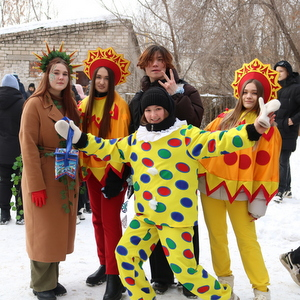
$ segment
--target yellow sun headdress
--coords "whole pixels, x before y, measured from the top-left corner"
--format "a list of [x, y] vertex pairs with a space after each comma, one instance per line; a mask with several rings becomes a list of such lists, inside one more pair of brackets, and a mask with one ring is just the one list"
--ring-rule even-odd
[[48, 65], [51, 60], [57, 57], [59, 57], [63, 59], [67, 64], [69, 68], [70, 72], [70, 75], [76, 73], [72, 70], [74, 69], [81, 66], [83, 64], [75, 64], [77, 65], [72, 64], [75, 58], [73, 58], [74, 54], [78, 51], [76, 50], [74, 51], [70, 54], [68, 54], [64, 51], [63, 50], [64, 42], [62, 41], [60, 46], [58, 50], [57, 49], [56, 51], [54, 46], [52, 52], [47, 42], [45, 41], [47, 53], [43, 51], [42, 50], [42, 55], [36, 54], [38, 53], [32, 53], [38, 58], [39, 62], [36, 62], [37, 67], [34, 67], [34, 68], [42, 70], [43, 73], [45, 73]]
[[244, 83], [250, 79], [256, 79], [262, 83], [264, 90], [264, 98], [265, 104], [272, 99], [277, 99], [277, 91], [282, 87], [278, 83], [278, 79], [279, 73], [271, 68], [270, 64], [264, 64], [258, 59], [256, 58], [249, 63], [244, 63], [242, 67], [235, 71], [235, 78], [231, 85], [234, 91], [234, 96], [239, 100], [240, 93]]
[[124, 58], [122, 54], [116, 53], [114, 49], [111, 47], [106, 49], [98, 48], [95, 50], [89, 50], [87, 59], [83, 60], [84, 66], [84, 73], [91, 79], [95, 70], [99, 67], [107, 67], [111, 69], [114, 73], [115, 77], [115, 85], [121, 84], [126, 82], [126, 77], [131, 74], [128, 69], [130, 64], [130, 61]]

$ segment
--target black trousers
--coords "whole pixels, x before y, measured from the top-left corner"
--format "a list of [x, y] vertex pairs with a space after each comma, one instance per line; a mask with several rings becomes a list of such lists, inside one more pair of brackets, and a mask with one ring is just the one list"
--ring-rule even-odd
[[280, 170], [279, 183], [279, 187], [278, 192], [285, 193], [283, 192], [287, 191], [291, 190], [291, 180], [290, 161], [290, 157], [292, 152], [289, 150], [282, 150], [280, 156]]
[[12, 168], [13, 165], [9, 164], [0, 164], [0, 208], [4, 210], [10, 210], [10, 205], [12, 194], [11, 187], [12, 189], [13, 183], [11, 180], [11, 175], [15, 172]]
[[300, 264], [300, 247], [299, 247], [291, 253], [291, 259], [293, 264]]
[[[149, 259], [150, 260], [151, 278], [151, 282], [158, 282], [162, 283], [173, 284], [174, 282], [174, 275], [170, 267], [163, 251], [161, 243], [159, 241], [156, 246]], [[194, 234], [193, 238], [194, 252], [195, 258], [198, 264], [199, 262], [199, 239], [198, 226], [194, 226]]]

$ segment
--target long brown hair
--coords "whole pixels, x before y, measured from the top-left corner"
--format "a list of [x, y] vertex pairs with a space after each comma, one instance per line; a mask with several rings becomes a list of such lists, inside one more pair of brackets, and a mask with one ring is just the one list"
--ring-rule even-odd
[[140, 56], [138, 61], [137, 66], [144, 70], [148, 65], [149, 61], [152, 61], [154, 56], [157, 53], [155, 52], [159, 52], [161, 55], [165, 64], [166, 64], [166, 69], [173, 69], [175, 68], [173, 64], [173, 58], [171, 54], [167, 49], [162, 46], [158, 45], [152, 45], [147, 48], [144, 51]]
[[49, 74], [52, 68], [52, 66], [59, 63], [64, 65], [66, 68], [68, 72], [68, 77], [69, 79], [66, 88], [61, 92], [62, 100], [63, 98], [62, 104], [64, 108], [65, 114], [67, 116], [72, 120], [73, 120], [75, 124], [79, 125], [79, 114], [76, 102], [72, 95], [71, 86], [71, 77], [68, 64], [62, 58], [58, 57], [51, 60], [48, 65], [45, 73], [44, 73], [42, 78], [37, 88], [30, 98], [35, 96], [44, 98], [45, 94], [49, 91], [50, 85], [49, 78]]
[[[234, 109], [224, 117], [219, 126], [219, 129], [222, 130], [229, 129], [237, 126], [237, 125], [240, 120], [241, 116], [245, 117], [249, 112], [255, 111], [257, 115], [258, 116], [260, 112], [259, 102], [258, 101], [259, 97], [264, 97], [264, 91], [263, 86], [261, 82], [255, 79], [249, 79], [243, 84], [239, 97], [239, 99]], [[249, 111], [245, 114], [242, 113], [246, 111], [246, 109], [243, 105], [243, 95], [246, 85], [250, 83], [254, 83], [256, 87], [257, 91], [257, 101], [254, 107]]]
[[88, 132], [88, 126], [90, 121], [92, 117], [92, 113], [94, 104], [94, 99], [96, 96], [95, 82], [97, 73], [100, 68], [105, 68], [108, 73], [108, 90], [105, 102], [104, 109], [99, 130], [98, 136], [103, 138], [107, 138], [109, 133], [111, 124], [111, 120], [110, 111], [114, 101], [115, 85], [114, 83], [115, 79], [114, 72], [109, 68], [101, 66], [94, 71], [91, 83], [91, 86], [86, 107], [85, 116], [83, 119], [82, 126], [83, 132]]

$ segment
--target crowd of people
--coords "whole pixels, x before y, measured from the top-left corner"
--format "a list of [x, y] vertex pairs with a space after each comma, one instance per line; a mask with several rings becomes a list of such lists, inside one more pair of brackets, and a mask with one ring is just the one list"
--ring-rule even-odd
[[[232, 85], [237, 102], [235, 107], [222, 113], [201, 131], [200, 126], [205, 108], [198, 90], [179, 76], [170, 51], [159, 45], [150, 45], [140, 55], [137, 66], [145, 72], [140, 88], [128, 104], [115, 89], [126, 81], [130, 63], [126, 58], [111, 60], [111, 53], [117, 54], [113, 48], [89, 50], [83, 64], [85, 73], [90, 80], [89, 93], [85, 95], [80, 84], [72, 84], [72, 75], [77, 65], [72, 64], [72, 54], [68, 55], [63, 49], [63, 42], [58, 51], [48, 49], [42, 56], [35, 54], [38, 59], [37, 65], [43, 73], [41, 82], [29, 84], [27, 93], [17, 74], [5, 74], [0, 89], [1, 144], [0, 153], [0, 191], [1, 225], [7, 225], [11, 220], [11, 209], [13, 165], [17, 157], [22, 156], [22, 181], [18, 188], [23, 203], [17, 206], [17, 224], [25, 224], [26, 236], [26, 248], [30, 261], [31, 276], [30, 287], [38, 300], [54, 300], [68, 291], [59, 281], [59, 265], [74, 249], [76, 226], [84, 217], [84, 212], [91, 212], [99, 264], [96, 271], [85, 278], [89, 287], [106, 284], [103, 300], [120, 300], [125, 292], [133, 299], [154, 300], [157, 294], [164, 294], [171, 285], [178, 284], [187, 298], [240, 300], [234, 292], [234, 273], [230, 265], [226, 220], [228, 215], [236, 236], [239, 252], [254, 295], [252, 300], [271, 300], [269, 276], [255, 231], [255, 220], [265, 215], [270, 200], [280, 203], [286, 198], [292, 197], [289, 159], [296, 146], [300, 120], [300, 78], [287, 61], [279, 61], [272, 69], [255, 58], [256, 63], [268, 68], [270, 72], [260, 73], [248, 64], [242, 77], [237, 77]], [[198, 202], [199, 190], [204, 219], [209, 233], [211, 257], [215, 276], [209, 274], [199, 262]], [[300, 248], [280, 255], [280, 261], [300, 286]], [[123, 234], [120, 214], [127, 192], [133, 193], [135, 214]], [[150, 281], [146, 278], [142, 265], [148, 258], [150, 263]], [[281, 107], [272, 109], [276, 95]], [[57, 149], [63, 149], [64, 161], [60, 160]], [[267, 106], [271, 109], [265, 116], [266, 122], [261, 121]], [[64, 166], [62, 177], [57, 175], [58, 169]], [[271, 83], [270, 76], [276, 79], [276, 84]]]

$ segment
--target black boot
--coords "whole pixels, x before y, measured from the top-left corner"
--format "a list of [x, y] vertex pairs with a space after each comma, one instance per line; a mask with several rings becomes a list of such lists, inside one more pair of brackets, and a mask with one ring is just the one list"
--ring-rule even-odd
[[99, 285], [105, 282], [106, 280], [106, 269], [105, 265], [101, 265], [98, 269], [97, 271], [96, 271], [92, 274], [86, 279], [86, 283], [88, 286], [92, 286]]
[[119, 275], [107, 275], [107, 277], [106, 290], [102, 300], [120, 300], [122, 297], [122, 292], [125, 292], [126, 290], [120, 280]]

